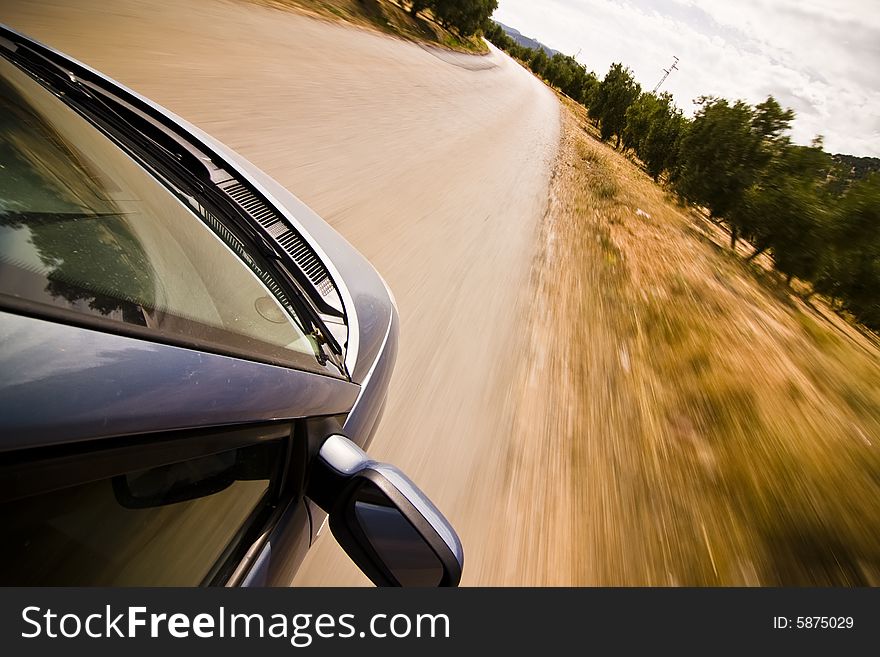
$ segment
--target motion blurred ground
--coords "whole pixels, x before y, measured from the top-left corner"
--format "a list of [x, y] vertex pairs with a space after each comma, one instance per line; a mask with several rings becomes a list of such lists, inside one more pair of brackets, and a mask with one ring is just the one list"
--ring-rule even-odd
[[530, 347], [514, 380], [524, 382], [512, 400], [505, 486], [499, 489], [490, 544], [501, 547], [489, 581], [535, 584], [666, 585], [879, 585], [880, 581], [880, 356], [875, 339], [849, 326], [820, 302], [808, 306], [778, 277], [724, 248], [729, 239], [700, 213], [680, 207], [631, 162], [599, 140], [582, 107], [563, 99], [563, 138], [532, 276], [535, 297], [530, 322]]
[[[388, 407], [370, 453], [401, 466], [424, 488], [460, 531], [466, 550], [465, 584], [880, 584], [880, 355], [875, 344], [829, 313], [807, 307], [764, 268], [748, 266], [721, 246], [725, 240], [698, 215], [674, 204], [637, 166], [596, 140], [579, 107], [559, 104], [546, 87], [500, 52], [477, 58], [480, 66], [411, 43], [251, 3], [198, 0], [8, 2], [3, 3], [0, 20], [72, 54], [165, 105], [239, 151], [308, 202], [370, 259], [394, 289], [402, 316], [401, 349]], [[365, 579], [324, 535], [296, 581], [303, 584], [365, 584]]]

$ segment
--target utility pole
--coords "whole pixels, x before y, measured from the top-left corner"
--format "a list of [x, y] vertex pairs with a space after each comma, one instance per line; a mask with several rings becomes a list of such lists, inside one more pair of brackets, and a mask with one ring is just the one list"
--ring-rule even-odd
[[663, 69], [664, 74], [651, 93], [656, 93], [657, 91], [673, 70], [677, 70], [677, 64], [679, 60], [678, 56], [674, 56], [674, 62], [669, 69]]

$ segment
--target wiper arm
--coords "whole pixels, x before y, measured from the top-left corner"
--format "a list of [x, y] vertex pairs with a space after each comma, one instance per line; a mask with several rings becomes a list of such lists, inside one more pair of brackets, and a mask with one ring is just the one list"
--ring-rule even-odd
[[[247, 237], [247, 241], [256, 246], [260, 256], [282, 267], [287, 260], [270, 241], [245, 218], [211, 182], [210, 174], [204, 162], [163, 130], [158, 128], [135, 111], [113, 98], [108, 98], [95, 86], [32, 47], [15, 43], [15, 50], [5, 49], [5, 56], [43, 82], [67, 103], [112, 130], [114, 139], [150, 156], [152, 163], [164, 169], [162, 177], [169, 184], [178, 189], [180, 182], [185, 181], [184, 187], [192, 187], [195, 194], [211, 205], [226, 209], [220, 213], [235, 224]], [[317, 360], [323, 365], [329, 360], [345, 375], [345, 369], [341, 348], [326, 330], [315, 309], [294, 293], [289, 300], [294, 306], [297, 317], [308, 326], [304, 328], [318, 346]], [[5, 46], [4, 40], [0, 40], [0, 46]], [[202, 176], [197, 175], [194, 171], [200, 171]]]

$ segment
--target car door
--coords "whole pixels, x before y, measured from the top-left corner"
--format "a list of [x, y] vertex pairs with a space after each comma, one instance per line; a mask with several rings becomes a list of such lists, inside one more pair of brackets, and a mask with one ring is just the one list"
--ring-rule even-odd
[[134, 439], [104, 440], [97, 444], [77, 444], [74, 449], [31, 452], [3, 462], [1, 516], [4, 523], [4, 540], [0, 546], [0, 579], [4, 585], [190, 586], [227, 583], [249, 547], [269, 525], [279, 508], [297, 501], [295, 458], [291, 458], [293, 427], [288, 422], [252, 426], [154, 434]]
[[271, 564], [264, 559], [261, 583], [288, 584], [311, 541], [309, 517], [302, 498], [309, 471], [325, 425], [344, 415], [355, 399], [358, 386], [306, 372], [142, 340], [12, 313], [0, 313], [0, 369], [11, 374], [0, 383], [0, 516], [4, 524], [4, 540], [0, 546], [0, 581], [5, 585], [26, 584], [184, 585], [242, 583], [249, 570], [240, 564], [272, 539]]

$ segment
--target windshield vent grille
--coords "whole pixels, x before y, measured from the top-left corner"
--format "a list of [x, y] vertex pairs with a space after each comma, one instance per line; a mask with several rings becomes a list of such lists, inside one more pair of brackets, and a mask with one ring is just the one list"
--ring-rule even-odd
[[198, 211], [205, 219], [211, 228], [220, 235], [221, 239], [244, 261], [251, 265], [253, 271], [284, 307], [292, 311], [292, 304], [282, 289], [269, 273], [253, 267], [253, 262], [247, 251], [237, 237], [224, 226], [214, 215], [203, 208], [200, 204], [196, 203], [195, 206]]
[[281, 217], [245, 186], [236, 180], [231, 180], [218, 185], [232, 200], [267, 231], [270, 236], [277, 241], [294, 261], [323, 297], [330, 295], [334, 290], [333, 284], [328, 272], [311, 248], [297, 233], [288, 227]]

